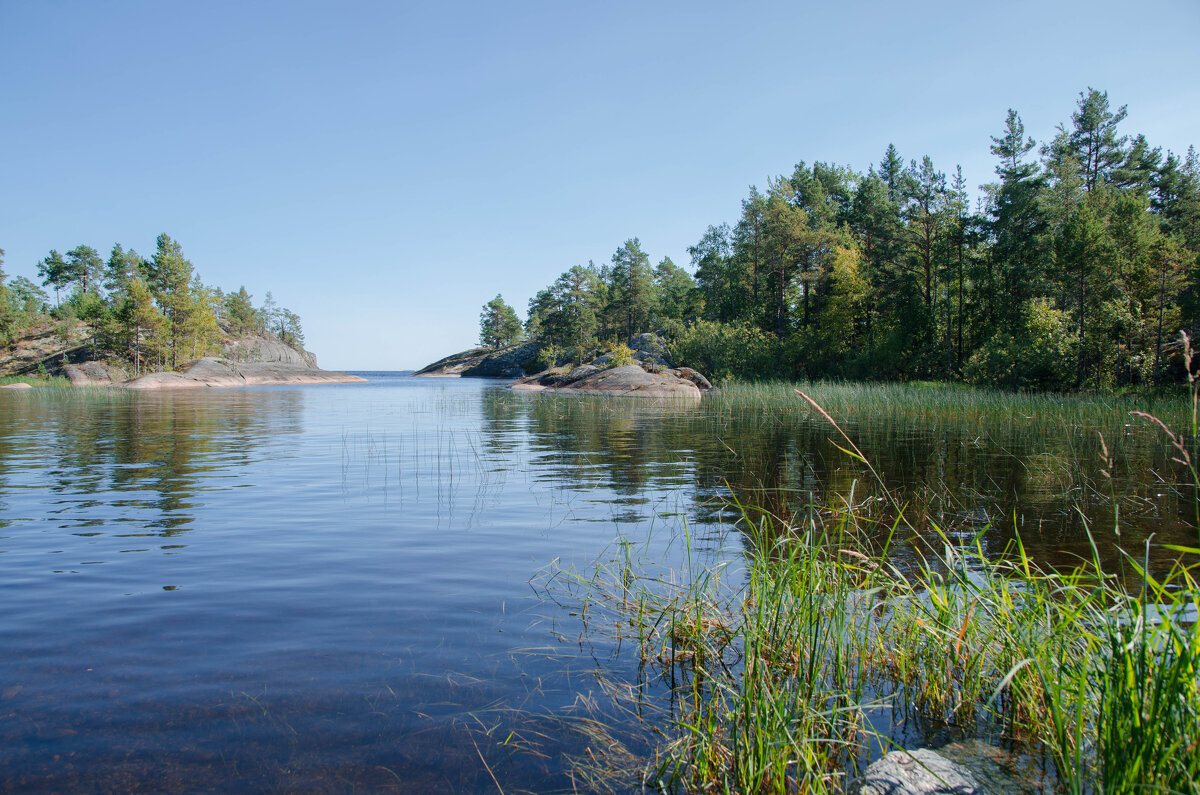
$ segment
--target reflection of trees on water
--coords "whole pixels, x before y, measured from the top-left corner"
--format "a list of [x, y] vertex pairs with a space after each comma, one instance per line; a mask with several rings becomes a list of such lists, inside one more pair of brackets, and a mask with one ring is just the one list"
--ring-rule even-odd
[[[1190, 496], [1182, 492], [1179, 468], [1153, 428], [1126, 427], [1118, 416], [1110, 428], [1079, 428], [1026, 417], [985, 425], [979, 419], [957, 422], [942, 416], [919, 420], [879, 416], [846, 422], [847, 431], [912, 517], [933, 522], [965, 543], [979, 533], [986, 550], [1000, 551], [1014, 537], [1014, 527], [1037, 555], [1076, 554], [1087, 550], [1083, 517], [1097, 536], [1112, 538], [1114, 504], [1120, 504], [1122, 544], [1134, 550], [1153, 532], [1159, 541], [1195, 541], [1187, 522]], [[792, 413], [717, 411], [710, 406], [669, 408], [649, 402], [540, 395], [514, 395], [497, 392], [484, 395], [484, 440], [495, 426], [510, 430], [523, 423], [531, 437], [533, 476], [582, 491], [608, 487], [627, 503], [630, 499], [683, 485], [693, 498], [692, 521], [709, 522], [728, 515], [730, 488], [741, 498], [783, 515], [802, 513], [808, 505], [841, 506], [883, 494], [867, 467], [841, 450], [845, 443], [823, 419]], [[1101, 432], [1113, 461], [1106, 467]]]
[[58, 512], [75, 527], [99, 526], [110, 520], [103, 506], [152, 509], [156, 518], [140, 525], [160, 528], [168, 536], [192, 523], [195, 495], [206, 488], [204, 479], [262, 459], [270, 441], [302, 431], [302, 396], [291, 391], [225, 392], [215, 393], [78, 393], [32, 400], [6, 401], [0, 408], [0, 502], [8, 491], [24, 458], [42, 456], [35, 470], [46, 473], [51, 482], [39, 484], [61, 498]]

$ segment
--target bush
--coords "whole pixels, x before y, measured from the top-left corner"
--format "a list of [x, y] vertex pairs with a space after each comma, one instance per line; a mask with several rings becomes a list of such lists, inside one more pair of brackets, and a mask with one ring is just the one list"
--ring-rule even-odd
[[607, 352], [610, 358], [606, 366], [607, 368], [631, 365], [636, 363], [634, 352], [629, 346], [624, 343], [618, 343], [611, 346]]
[[754, 380], [778, 377], [780, 345], [775, 336], [747, 324], [729, 324], [700, 320], [686, 329], [678, 330], [672, 344], [672, 351], [677, 365], [690, 367], [706, 375], [713, 381], [735, 379]]
[[535, 360], [535, 365], [538, 372], [549, 370], [557, 366], [562, 354], [558, 346], [549, 342], [542, 346]]
[[1029, 303], [1025, 308], [1021, 333], [1018, 338], [1007, 332], [997, 332], [977, 351], [972, 355], [964, 370], [965, 378], [971, 383], [1018, 388], [1065, 389], [1075, 385], [1076, 341], [1069, 328], [1067, 314], [1054, 308], [1048, 300], [1038, 299]]

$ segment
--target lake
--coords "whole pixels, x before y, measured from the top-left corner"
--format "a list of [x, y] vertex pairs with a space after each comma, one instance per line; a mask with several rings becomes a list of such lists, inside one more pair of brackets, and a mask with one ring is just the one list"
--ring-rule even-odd
[[[511, 392], [498, 382], [366, 373], [368, 384], [148, 393], [54, 390], [0, 393], [0, 776], [3, 791], [503, 791], [572, 789], [572, 760], [588, 757], [591, 719], [620, 731], [630, 720], [602, 694], [596, 675], [637, 677], [637, 661], [618, 647], [585, 642], [572, 607], [548, 597], [556, 571], [587, 568], [636, 547], [638, 556], [683, 565], [690, 558], [737, 563], [743, 542], [729, 494], [802, 517], [809, 505], [878, 500], [883, 491], [827, 422], [802, 402], [720, 396], [695, 407]], [[1090, 413], [1033, 401], [929, 408], [847, 388], [828, 392], [832, 411], [900, 499], [958, 540], [1000, 553], [1018, 532], [1033, 556], [1056, 567], [1088, 553], [1086, 523], [1112, 562], [1117, 544], [1136, 551], [1146, 539], [1195, 544], [1193, 496], [1161, 434], [1118, 401]], [[628, 725], [632, 752], [645, 751]]]

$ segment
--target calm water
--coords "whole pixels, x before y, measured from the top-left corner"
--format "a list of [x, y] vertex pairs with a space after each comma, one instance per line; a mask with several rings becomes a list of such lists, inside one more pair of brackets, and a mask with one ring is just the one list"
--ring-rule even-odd
[[[597, 688], [595, 670], [632, 674], [635, 661], [581, 644], [578, 620], [530, 587], [552, 566], [586, 566], [629, 539], [650, 557], [736, 559], [741, 542], [722, 504], [729, 484], [791, 508], [846, 495], [865, 472], [831, 445], [829, 428], [813, 418], [691, 409], [513, 393], [495, 382], [369, 374], [371, 384], [171, 393], [0, 392], [0, 791], [497, 791], [571, 789], [568, 759], [587, 753], [587, 740], [560, 721], [582, 715], [619, 721]], [[861, 422], [850, 428], [895, 489], [997, 550], [1012, 536], [1014, 519], [1035, 554], [1054, 564], [1084, 550], [1077, 504], [1103, 534], [1120, 504], [1124, 540], [1134, 546], [1149, 533], [1176, 543], [1194, 540], [1169, 456], [1157, 435], [1133, 426], [1109, 434], [1117, 471], [1102, 489], [1093, 485], [1102, 464], [1093, 433], [1062, 427], [1027, 432], [1018, 422], [982, 433], [976, 426]], [[928, 497], [937, 490], [956, 493], [954, 506]]]

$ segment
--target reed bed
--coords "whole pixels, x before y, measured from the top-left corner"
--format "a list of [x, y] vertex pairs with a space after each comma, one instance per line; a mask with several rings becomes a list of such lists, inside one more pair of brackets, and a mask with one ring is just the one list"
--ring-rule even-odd
[[[634, 554], [629, 543], [588, 572], [552, 571], [540, 586], [579, 616], [587, 642], [636, 648], [639, 677], [608, 685], [657, 740], [640, 773], [642, 785], [665, 792], [841, 792], [867, 762], [914, 736], [978, 739], [1042, 763], [1029, 788], [1067, 792], [1200, 792], [1200, 545], [1157, 545], [1121, 551], [1116, 573], [1091, 540], [1091, 557], [1070, 568], [1043, 568], [1027, 553], [1017, 532], [1008, 550], [983, 549], [981, 535], [922, 518], [918, 527], [923, 540], [898, 567], [891, 545], [909, 542], [917, 526], [894, 496], [856, 502], [852, 491], [843, 505], [814, 506], [788, 517], [734, 503], [746, 551], [735, 561], [696, 563], [689, 552], [677, 567]], [[810, 411], [837, 430], [841, 451], [883, 482], [838, 420], [867, 399], [896, 412], [1009, 412], [1015, 400], [967, 390], [944, 393], [941, 408], [923, 405], [930, 392], [917, 387], [833, 385], [798, 402], [793, 392], [787, 411]], [[1095, 424], [1128, 407], [1103, 398], [1094, 402], [1027, 396], [1018, 406], [1053, 423]], [[1175, 434], [1160, 416], [1142, 415], [1160, 428], [1195, 483], [1195, 391], [1191, 402], [1172, 399], [1158, 406], [1173, 421], [1190, 421], [1191, 434]], [[754, 395], [723, 393], [729, 411], [762, 411], [767, 418], [782, 400], [775, 386], [754, 386]], [[1161, 565], [1151, 574], [1151, 549]]]
[[36, 387], [50, 387], [61, 388], [70, 387], [71, 383], [66, 377], [60, 376], [12, 375], [0, 375], [0, 385], [6, 385], [18, 383], [24, 383]]

